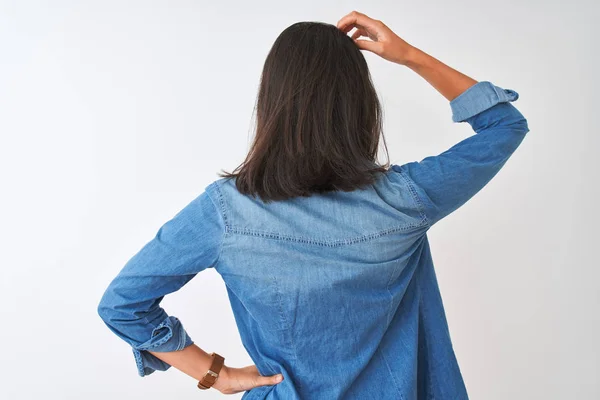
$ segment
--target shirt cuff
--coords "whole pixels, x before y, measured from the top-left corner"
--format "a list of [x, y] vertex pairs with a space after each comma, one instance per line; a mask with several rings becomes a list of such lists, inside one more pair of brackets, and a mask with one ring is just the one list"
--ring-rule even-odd
[[140, 345], [132, 347], [139, 375], [143, 377], [152, 373], [157, 370], [162, 371], [167, 371], [171, 366], [148, 352], [147, 350], [158, 352], [168, 352], [181, 350], [194, 343], [185, 330], [179, 319], [173, 316], [170, 316], [153, 329], [150, 339]]
[[504, 89], [494, 85], [488, 81], [480, 81], [467, 89], [457, 97], [450, 102], [453, 122], [462, 122], [471, 117], [485, 110], [490, 108], [499, 103], [514, 101], [518, 99], [519, 95], [516, 91], [509, 89]]

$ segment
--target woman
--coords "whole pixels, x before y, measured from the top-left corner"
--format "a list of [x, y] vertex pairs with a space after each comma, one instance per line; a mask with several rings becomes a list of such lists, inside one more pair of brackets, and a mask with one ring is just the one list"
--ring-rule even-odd
[[[99, 314], [112, 331], [131, 345], [141, 377], [173, 366], [197, 380], [199, 389], [213, 388], [224, 394], [244, 392], [243, 399], [467, 399], [467, 393], [452, 347], [426, 233], [433, 225], [469, 200], [496, 175], [529, 131], [525, 117], [510, 103], [518, 98], [518, 92], [475, 80], [451, 68], [398, 37], [383, 23], [355, 11], [343, 17], [336, 26], [313, 22], [296, 23], [285, 30], [275, 42], [265, 64], [258, 96], [256, 138], [246, 159], [235, 173], [225, 173], [158, 230], [157, 234], [125, 266], [108, 287], [98, 307]], [[449, 101], [453, 122], [468, 122], [475, 133], [441, 154], [405, 164], [380, 166], [376, 161], [381, 131], [381, 109], [361, 50], [367, 50], [418, 73]], [[168, 315], [159, 305], [164, 296], [181, 288], [203, 269], [214, 267], [223, 279], [244, 347], [256, 364], [239, 369], [224, 363], [225, 351], [207, 353], [195, 344], [176, 317]], [[206, 329], [217, 329], [207, 321]]]

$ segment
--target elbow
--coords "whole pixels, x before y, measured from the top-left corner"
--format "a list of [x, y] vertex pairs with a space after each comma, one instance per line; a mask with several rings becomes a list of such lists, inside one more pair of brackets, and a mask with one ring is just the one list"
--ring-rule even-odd
[[511, 104], [505, 102], [508, 112], [501, 120], [501, 124], [506, 126], [516, 133], [525, 134], [529, 132], [528, 121], [520, 111]]
[[108, 328], [119, 336], [122, 336], [124, 331], [127, 329], [127, 323], [128, 321], [127, 316], [120, 312], [119, 312], [117, 304], [111, 301], [110, 293], [106, 292], [103, 296], [97, 306], [97, 313], [98, 315]]
[[515, 108], [511, 108], [512, 112], [503, 117], [497, 124], [495, 129], [501, 129], [510, 131], [519, 135], [523, 136], [529, 131], [528, 122], [526, 118]]
[[523, 135], [529, 132], [528, 122], [526, 118], [521, 115], [521, 117], [511, 124], [512, 128], [519, 133], [523, 134]]
[[107, 307], [101, 300], [97, 307], [97, 313], [102, 320], [106, 322], [108, 318]]
[[477, 115], [468, 120], [476, 133], [482, 133], [486, 131], [494, 132], [496, 131], [509, 130], [515, 133], [523, 134], [523, 135], [529, 131], [528, 122], [521, 112], [510, 103], [504, 102], [497, 104], [488, 110]]
[[529, 132], [529, 124], [528, 126], [527, 121], [524, 116], [520, 126], [522, 131], [524, 135], [525, 134], [528, 132]]
[[97, 306], [97, 314], [106, 324], [110, 326], [111, 319], [114, 314], [114, 305], [110, 301], [109, 291], [106, 291], [103, 295], [99, 302]]

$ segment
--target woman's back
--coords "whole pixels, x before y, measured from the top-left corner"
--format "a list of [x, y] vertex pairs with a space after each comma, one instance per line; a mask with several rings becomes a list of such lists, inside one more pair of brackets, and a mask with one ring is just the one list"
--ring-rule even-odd
[[[238, 192], [233, 179], [221, 179], [208, 187], [210, 195], [219, 204], [227, 227], [216, 269], [224, 280], [244, 346], [263, 376], [283, 372], [285, 379], [279, 385], [253, 388], [243, 398], [266, 398], [375, 399], [412, 398], [420, 385], [428, 385], [427, 381], [417, 382], [417, 376], [448, 377], [459, 383], [460, 375], [452, 352], [447, 350], [449, 343], [426, 236], [428, 224], [402, 173], [394, 166], [371, 187], [353, 192], [334, 192], [267, 204]], [[430, 357], [422, 352], [437, 352], [442, 366], [423, 362]], [[442, 398], [457, 398], [461, 392], [452, 391]], [[433, 369], [417, 374], [416, 366]]]

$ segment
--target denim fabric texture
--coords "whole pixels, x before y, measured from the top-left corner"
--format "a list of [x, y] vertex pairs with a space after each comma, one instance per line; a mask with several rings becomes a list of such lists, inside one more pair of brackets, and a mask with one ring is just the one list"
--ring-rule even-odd
[[[221, 178], [212, 182], [194, 199], [158, 230], [155, 237], [130, 259], [105, 290], [97, 311], [109, 329], [131, 346], [140, 377], [171, 367], [147, 352], [181, 350], [193, 343], [178, 317], [168, 315], [159, 305], [165, 295], [175, 292], [206, 268], [214, 268], [222, 277], [243, 345], [262, 375], [284, 374], [284, 381], [276, 385], [257, 387], [244, 393], [242, 399], [379, 399], [468, 399], [467, 392], [452, 345], [426, 233], [434, 224], [467, 202], [496, 175], [523, 140], [529, 129], [525, 117], [510, 103], [518, 99], [518, 93], [481, 80], [450, 102], [453, 122], [468, 122], [475, 133], [438, 155], [401, 165], [393, 164], [374, 185], [351, 192], [332, 192], [267, 204], [237, 191], [234, 179]], [[226, 351], [217, 351], [227, 359]]]

